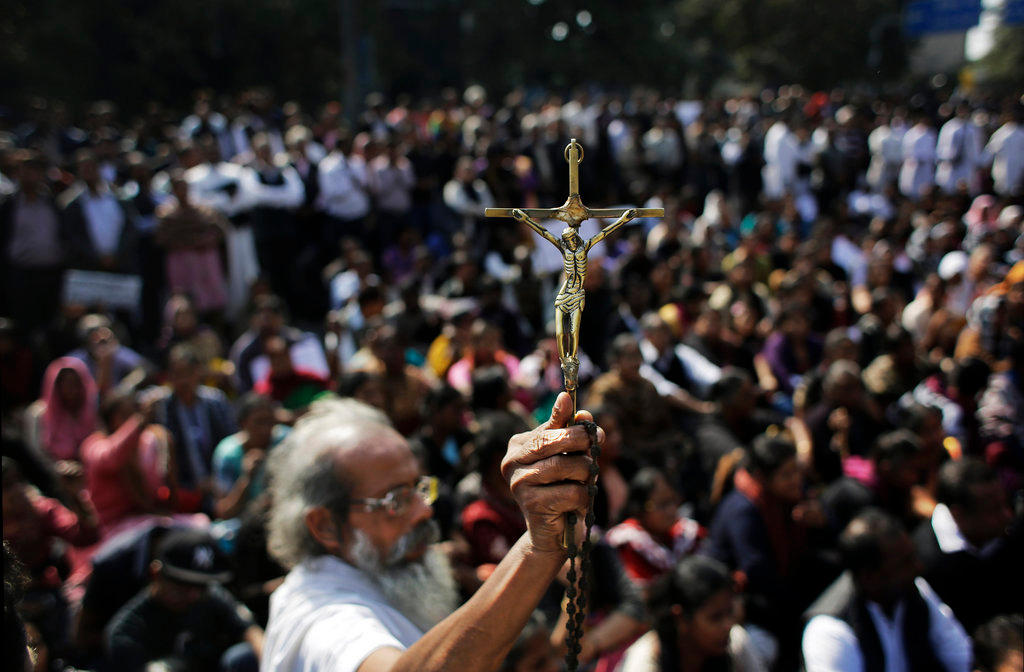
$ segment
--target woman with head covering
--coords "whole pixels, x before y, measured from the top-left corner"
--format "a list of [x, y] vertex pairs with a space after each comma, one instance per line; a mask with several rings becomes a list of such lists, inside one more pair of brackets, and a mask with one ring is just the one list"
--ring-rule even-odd
[[85, 363], [74, 357], [62, 357], [51, 363], [44, 374], [41, 398], [30, 407], [27, 413], [27, 423], [26, 438], [30, 445], [57, 461], [79, 459], [79, 446], [96, 429], [97, 421], [98, 388]]

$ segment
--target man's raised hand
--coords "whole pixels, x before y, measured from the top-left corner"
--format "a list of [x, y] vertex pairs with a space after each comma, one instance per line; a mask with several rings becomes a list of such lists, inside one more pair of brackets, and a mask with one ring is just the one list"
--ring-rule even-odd
[[[568, 394], [562, 392], [556, 400], [549, 420], [533, 430], [513, 436], [501, 466], [503, 476], [509, 483], [512, 494], [524, 514], [533, 548], [539, 551], [565, 553], [562, 543], [566, 523], [565, 514], [575, 511], [578, 520], [575, 538], [582, 539], [584, 532], [584, 520], [588, 502], [587, 485], [593, 460], [590, 454], [590, 438], [583, 426], [569, 425], [572, 406], [572, 401]], [[593, 421], [589, 412], [581, 411], [576, 414], [575, 421]], [[598, 428], [597, 443], [603, 444], [604, 432]]]

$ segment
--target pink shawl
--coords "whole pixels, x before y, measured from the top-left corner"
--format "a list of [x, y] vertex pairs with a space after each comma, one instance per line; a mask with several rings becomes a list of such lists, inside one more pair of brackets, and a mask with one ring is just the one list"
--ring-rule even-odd
[[[62, 357], [52, 362], [46, 369], [42, 389], [42, 399], [46, 405], [42, 417], [41, 440], [43, 448], [56, 460], [78, 459], [79, 445], [97, 428], [98, 388], [85, 363], [75, 357]], [[74, 371], [80, 379], [84, 387], [85, 401], [76, 415], [63, 407], [56, 390], [56, 383], [59, 373], [66, 369]]]

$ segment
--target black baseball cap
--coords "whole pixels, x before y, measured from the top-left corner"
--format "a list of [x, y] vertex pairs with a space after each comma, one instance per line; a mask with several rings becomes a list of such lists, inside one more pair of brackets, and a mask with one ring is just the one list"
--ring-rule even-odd
[[228, 582], [231, 577], [226, 558], [211, 535], [204, 530], [196, 529], [181, 529], [168, 532], [158, 545], [155, 558], [161, 563], [161, 571], [167, 578], [180, 582], [205, 585]]

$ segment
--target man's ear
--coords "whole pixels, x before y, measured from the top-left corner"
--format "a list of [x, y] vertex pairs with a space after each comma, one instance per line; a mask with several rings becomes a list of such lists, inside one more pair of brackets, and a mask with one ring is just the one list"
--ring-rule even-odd
[[326, 507], [313, 507], [305, 514], [304, 521], [308, 530], [315, 540], [330, 554], [341, 557], [343, 548], [347, 545], [346, 536], [343, 529], [339, 529], [335, 519]]

